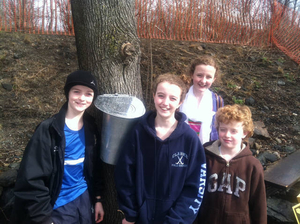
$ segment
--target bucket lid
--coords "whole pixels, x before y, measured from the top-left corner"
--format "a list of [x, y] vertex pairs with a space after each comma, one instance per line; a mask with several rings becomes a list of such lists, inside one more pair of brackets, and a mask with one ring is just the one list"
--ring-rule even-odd
[[145, 112], [146, 111], [144, 105], [141, 100], [135, 97], [124, 94], [102, 94], [104, 95], [99, 95], [94, 102], [95, 106], [101, 111], [107, 114], [122, 118], [137, 118], [142, 116]]

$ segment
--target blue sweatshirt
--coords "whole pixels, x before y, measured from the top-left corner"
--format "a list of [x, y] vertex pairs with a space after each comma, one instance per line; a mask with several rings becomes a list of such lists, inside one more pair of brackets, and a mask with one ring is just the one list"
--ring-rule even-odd
[[127, 221], [146, 224], [175, 223], [173, 224], [186, 223], [192, 223], [196, 216], [202, 202], [205, 187], [206, 171], [206, 166], [204, 150], [200, 141], [196, 133], [185, 123], [186, 117], [183, 113], [176, 112], [175, 117], [178, 121], [177, 127], [167, 139], [163, 140], [156, 136], [154, 121], [157, 112], [150, 111], [142, 117], [134, 129], [131, 137], [124, 146], [122, 153], [118, 161], [115, 172], [115, 180], [118, 196], [119, 207], [123, 212]]

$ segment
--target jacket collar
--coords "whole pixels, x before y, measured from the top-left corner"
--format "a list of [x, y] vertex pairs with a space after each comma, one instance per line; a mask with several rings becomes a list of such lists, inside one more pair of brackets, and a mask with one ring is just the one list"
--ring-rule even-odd
[[[209, 143], [204, 145], [206, 151], [210, 152], [216, 155], [220, 156], [219, 145], [220, 147], [220, 142], [221, 141], [217, 140], [213, 142], [211, 142]], [[233, 158], [240, 158], [240, 157], [252, 155], [252, 152], [250, 151], [249, 144], [247, 142], [243, 142], [243, 146], [242, 150]]]
[[55, 129], [60, 135], [61, 136], [63, 136], [65, 122], [65, 118], [67, 111], [68, 105], [67, 101], [61, 108], [59, 112], [58, 113], [54, 115], [53, 120], [54, 118], [53, 122], [53, 126]]
[[[175, 117], [178, 122], [176, 129], [175, 129], [169, 137], [168, 139], [172, 139], [177, 138], [184, 134], [190, 127], [185, 123], [186, 117], [187, 116], [183, 113], [175, 111]], [[156, 138], [157, 137], [155, 129], [155, 123], [156, 111], [148, 111], [140, 120], [141, 123], [145, 130], [152, 136]]]

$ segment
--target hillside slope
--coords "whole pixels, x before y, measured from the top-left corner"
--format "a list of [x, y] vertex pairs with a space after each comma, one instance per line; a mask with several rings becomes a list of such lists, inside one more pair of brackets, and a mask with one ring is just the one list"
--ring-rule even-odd
[[[202, 54], [210, 54], [215, 56], [219, 61], [223, 75], [221, 80], [213, 85], [213, 90], [222, 95], [226, 104], [239, 103], [250, 100], [254, 121], [263, 121], [272, 139], [258, 139], [258, 144], [262, 146], [259, 151], [272, 150], [278, 150], [278, 148], [291, 145], [297, 147], [300, 143], [300, 90], [299, 86], [300, 76], [300, 70], [298, 65], [292, 61], [277, 49], [262, 49], [251, 47], [193, 42], [154, 40], [141, 40], [141, 68], [142, 82], [147, 108], [151, 108], [152, 94], [148, 91], [150, 71], [155, 75], [167, 72], [183, 74], [192, 59]], [[75, 41], [75, 37], [55, 36], [47, 36], [0, 32], [0, 77], [1, 85], [0, 92], [1, 96], [0, 147], [0, 172], [5, 170], [14, 163], [21, 160], [23, 151], [37, 124], [58, 111], [65, 99], [62, 91], [66, 75], [78, 68]], [[287, 154], [279, 151], [282, 157]]]

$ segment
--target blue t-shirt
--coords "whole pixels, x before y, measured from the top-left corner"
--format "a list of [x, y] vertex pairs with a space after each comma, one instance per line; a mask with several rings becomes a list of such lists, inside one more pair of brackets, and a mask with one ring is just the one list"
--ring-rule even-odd
[[66, 142], [65, 152], [64, 171], [61, 190], [57, 200], [56, 201], [53, 209], [60, 207], [74, 200], [86, 191], [87, 186], [83, 171], [84, 167], [85, 151], [85, 143], [84, 126], [78, 131], [74, 131], [68, 128], [65, 123], [64, 130]]

